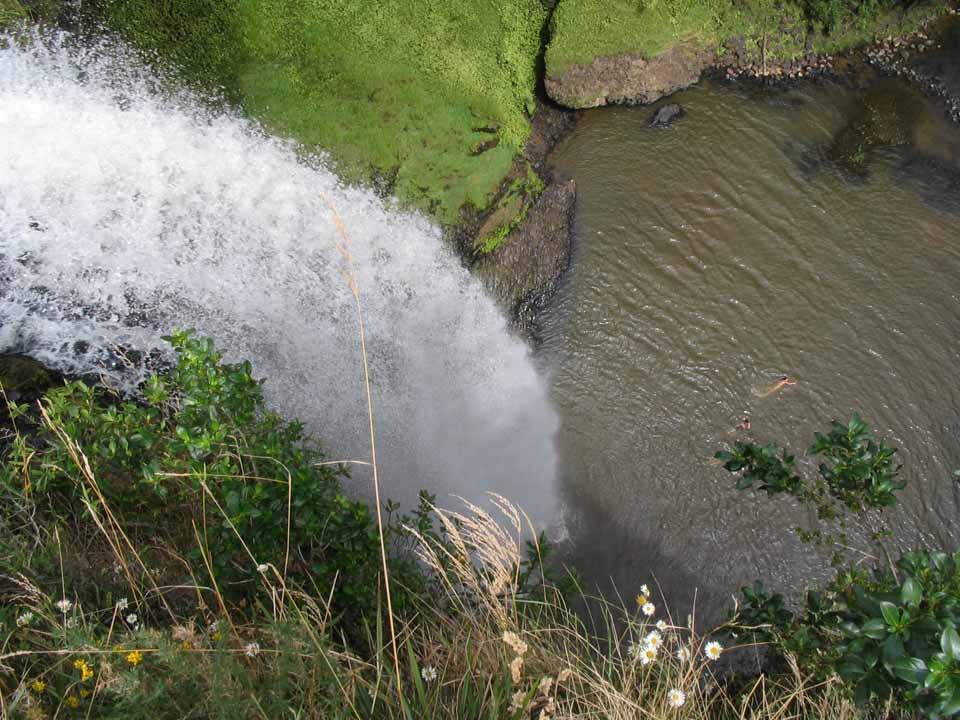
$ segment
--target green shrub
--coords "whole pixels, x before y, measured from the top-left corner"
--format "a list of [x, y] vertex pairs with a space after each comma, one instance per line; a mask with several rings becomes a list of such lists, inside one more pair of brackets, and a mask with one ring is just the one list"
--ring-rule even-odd
[[[934, 719], [960, 714], [960, 637], [956, 634], [960, 616], [960, 554], [923, 551], [906, 553], [894, 564], [882, 547], [889, 561], [871, 570], [860, 567], [839, 570], [835, 579], [822, 590], [809, 592], [802, 612], [790, 611], [782, 595], [767, 592], [760, 581], [742, 591], [745, 602], [737, 621], [781, 655], [795, 655], [804, 669], [824, 678], [836, 673], [851, 686], [854, 701], [864, 706], [874, 698], [884, 702], [892, 695], [902, 706]], [[893, 460], [896, 450], [875, 439], [867, 424], [856, 414], [846, 425], [834, 421], [828, 434], [817, 433], [810, 453], [821, 457], [816, 478], [805, 478], [796, 472], [794, 457], [784, 449], [778, 457], [774, 443], [763, 447], [739, 441], [732, 450], [716, 453], [727, 471], [739, 474], [737, 488], [765, 490], [768, 495], [787, 494], [816, 509], [818, 521], [846, 527], [846, 516], [862, 517], [869, 511], [881, 511], [896, 504], [896, 495], [905, 485]], [[806, 539], [846, 544], [845, 535], [817, 531], [800, 534]], [[880, 540], [884, 533], [875, 533], [874, 538]]]
[[[209, 339], [197, 339], [188, 332], [176, 332], [169, 338], [178, 360], [168, 374], [149, 377], [139, 399], [126, 399], [78, 380], [46, 392], [43, 402], [47, 420], [41, 424], [27, 405], [12, 408], [20, 430], [0, 455], [0, 485], [42, 502], [53, 517], [80, 511], [86, 501], [95, 513], [105, 504], [111, 512], [141, 525], [141, 535], [151, 532], [166, 536], [186, 531], [192, 521], [205, 530], [205, 552], [223, 592], [235, 600], [255, 592], [261, 580], [258, 566], [271, 564], [295, 583], [307, 579], [332, 592], [334, 610], [360, 617], [375, 608], [380, 576], [378, 534], [367, 505], [346, 498], [339, 481], [348, 474], [341, 465], [321, 465], [326, 455], [297, 422], [287, 422], [265, 408], [260, 383], [253, 378], [250, 363], [225, 364]], [[200, 550], [188, 535], [195, 565], [202, 567]]]

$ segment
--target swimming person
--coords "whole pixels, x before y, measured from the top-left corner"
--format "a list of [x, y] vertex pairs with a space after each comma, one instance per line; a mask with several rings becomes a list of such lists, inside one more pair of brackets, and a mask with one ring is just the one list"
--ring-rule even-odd
[[769, 387], [763, 395], [763, 397], [771, 395], [784, 387], [796, 384], [796, 381], [792, 380], [787, 375], [781, 377], [778, 381]]

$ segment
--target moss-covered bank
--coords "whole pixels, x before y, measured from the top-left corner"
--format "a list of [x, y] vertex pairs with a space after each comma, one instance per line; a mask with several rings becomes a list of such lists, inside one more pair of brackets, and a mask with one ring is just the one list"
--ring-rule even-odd
[[376, 179], [380, 188], [445, 223], [459, 222], [461, 209], [485, 209], [511, 168], [514, 156], [523, 148], [529, 134], [528, 117], [534, 106], [537, 61], [546, 11], [540, 0], [385, 0], [374, 4], [360, 0], [336, 0], [320, 3], [303, 0], [100, 0], [83, 3], [88, 20], [104, 21], [139, 47], [155, 51], [184, 74], [188, 81], [205, 89], [217, 88], [270, 131], [300, 141], [307, 151], [327, 152], [339, 175], [349, 181]]
[[661, 0], [641, 4], [629, 0], [562, 0], [551, 20], [551, 38], [546, 53], [546, 87], [555, 100], [570, 107], [589, 107], [615, 102], [649, 102], [695, 82], [702, 70], [711, 65], [757, 67], [760, 75], [770, 65], [799, 64], [823, 56], [839, 53], [883, 37], [904, 35], [917, 29], [924, 21], [945, 11], [949, 5], [941, 0], [906, 5], [892, 0], [845, 2], [838, 0]]

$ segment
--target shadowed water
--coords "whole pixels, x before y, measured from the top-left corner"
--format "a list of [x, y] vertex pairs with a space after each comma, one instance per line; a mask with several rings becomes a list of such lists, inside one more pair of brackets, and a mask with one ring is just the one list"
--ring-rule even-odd
[[[137, 377], [118, 369], [113, 345], [143, 355], [164, 348], [160, 335], [174, 327], [193, 327], [229, 350], [229, 359], [250, 358], [257, 376], [265, 376], [267, 400], [286, 415], [303, 419], [312, 433], [329, 442], [333, 459], [370, 459], [357, 314], [330, 205], [335, 205], [344, 221], [365, 315], [384, 494], [410, 504], [421, 487], [438, 493], [441, 505], [453, 505], [452, 492], [476, 499], [496, 490], [523, 504], [541, 522], [555, 517], [555, 413], [523, 343], [510, 335], [503, 316], [441, 240], [439, 230], [417, 215], [398, 212], [367, 191], [342, 187], [321, 161], [301, 162], [292, 149], [230, 114], [207, 114], [193, 98], [161, 96], [164, 81], [143, 70], [119, 45], [67, 49], [69, 37], [12, 47], [0, 41], [0, 109], [0, 351], [26, 352], [70, 371], [104, 370], [113, 382], [132, 384]], [[360, 495], [369, 492], [369, 471], [358, 466], [351, 485]]]
[[[559, 439], [562, 494], [567, 504], [572, 558], [592, 582], [609, 588], [608, 576], [626, 596], [654, 574], [677, 609], [689, 608], [698, 587], [700, 609], [713, 620], [739, 585], [762, 576], [772, 588], [795, 591], [828, 572], [825, 557], [799, 542], [790, 529], [809, 520], [792, 500], [736, 492], [730, 475], [710, 461], [712, 454], [738, 438], [782, 441], [801, 453], [812, 444], [812, 433], [857, 411], [897, 448], [909, 483], [902, 506], [886, 515], [904, 545], [955, 546], [960, 536], [956, 521], [960, 489], [949, 475], [960, 463], [960, 393], [955, 378], [960, 351], [960, 220], [956, 193], [958, 133], [937, 110], [906, 90], [907, 101], [924, 104], [910, 128], [912, 146], [870, 150], [864, 171], [853, 174], [824, 159], [831, 140], [855, 112], [861, 96], [836, 86], [812, 84], [773, 94], [705, 85], [670, 99], [684, 104], [688, 114], [667, 131], [646, 129], [650, 109], [608, 109], [587, 113], [557, 157], [562, 173], [576, 178], [578, 191], [575, 256], [571, 272], [544, 321], [543, 362], [552, 372], [551, 393], [562, 417]], [[798, 384], [765, 397], [766, 389], [784, 374]], [[752, 431], [734, 430], [746, 414], [752, 419]]]

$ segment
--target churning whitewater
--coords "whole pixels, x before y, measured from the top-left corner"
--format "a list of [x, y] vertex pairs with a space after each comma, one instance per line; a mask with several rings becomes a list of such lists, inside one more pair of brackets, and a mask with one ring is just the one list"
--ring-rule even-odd
[[[250, 358], [271, 404], [287, 416], [302, 418], [312, 433], [328, 442], [332, 459], [370, 458], [356, 307], [343, 275], [347, 270], [330, 204], [342, 215], [362, 299], [371, 372], [381, 474], [385, 494], [409, 504], [420, 487], [438, 492], [440, 504], [451, 504], [450, 493], [474, 498], [495, 490], [522, 504], [541, 521], [553, 520], [556, 510], [554, 434], [559, 424], [524, 343], [511, 336], [501, 313], [441, 240], [438, 230], [420, 216], [393, 210], [369, 191], [344, 187], [320, 161], [302, 162], [293, 149], [231, 114], [207, 112], [192, 98], [157, 91], [168, 85], [117, 46], [82, 47], [63, 36], [22, 45], [0, 38], [0, 168], [0, 351], [28, 353], [69, 372], [104, 372], [116, 382], [131, 382], [130, 370], [117, 370], [118, 348], [147, 356], [166, 351], [161, 336], [173, 328], [194, 328], [228, 350], [228, 359]], [[363, 494], [370, 474], [357, 466], [351, 483]]]

